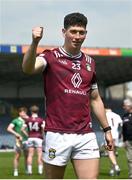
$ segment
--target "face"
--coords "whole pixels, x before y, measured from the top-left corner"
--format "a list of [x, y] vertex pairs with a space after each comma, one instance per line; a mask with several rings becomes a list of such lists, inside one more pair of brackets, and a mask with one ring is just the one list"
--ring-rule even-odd
[[127, 105], [124, 104], [123, 107], [126, 112], [129, 112], [131, 110], [131, 106]]
[[19, 111], [19, 115], [21, 118], [25, 118], [27, 116], [27, 112], [23, 111], [21, 111], [20, 113]]
[[85, 28], [81, 26], [71, 26], [67, 29], [64, 29], [62, 30], [64, 38], [65, 38], [65, 46], [67, 46], [71, 48], [75, 48], [80, 49], [82, 44], [84, 41], [86, 37], [87, 32]]

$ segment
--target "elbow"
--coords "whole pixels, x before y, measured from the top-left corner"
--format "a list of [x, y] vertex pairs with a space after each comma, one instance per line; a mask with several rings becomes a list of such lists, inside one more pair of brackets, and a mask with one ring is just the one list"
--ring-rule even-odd
[[6, 132], [10, 132], [10, 128], [8, 126], [6, 130], [8, 131]]
[[22, 70], [25, 74], [30, 75], [34, 74], [33, 73], [33, 70], [26, 68], [22, 63]]

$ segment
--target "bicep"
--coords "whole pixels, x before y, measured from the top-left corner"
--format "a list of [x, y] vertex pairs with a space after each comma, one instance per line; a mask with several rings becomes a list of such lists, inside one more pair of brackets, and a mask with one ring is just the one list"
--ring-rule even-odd
[[9, 124], [8, 128], [7, 126], [7, 131], [9, 131], [9, 132], [13, 130], [14, 126], [14, 124], [10, 123], [12, 124]]
[[96, 100], [100, 97], [98, 89], [94, 89], [91, 91], [90, 98], [91, 96], [91, 101]]
[[43, 72], [47, 65], [47, 61], [42, 57], [36, 57], [36, 60], [34, 69], [34, 73], [36, 73]]
[[98, 106], [102, 106], [102, 102], [103, 103], [99, 93], [98, 89], [95, 89], [91, 91], [91, 106], [94, 107]]

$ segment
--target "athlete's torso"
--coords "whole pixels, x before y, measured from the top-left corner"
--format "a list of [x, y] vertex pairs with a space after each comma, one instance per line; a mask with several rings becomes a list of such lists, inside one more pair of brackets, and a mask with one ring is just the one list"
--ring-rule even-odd
[[24, 126], [22, 125], [26, 122], [20, 117], [17, 118], [13, 120], [12, 120], [11, 124], [15, 125], [14, 126], [14, 130], [18, 133], [23, 137], [23, 141], [27, 140], [27, 137], [22, 133], [21, 128]]
[[32, 137], [37, 138], [41, 138], [42, 139], [43, 138], [42, 133], [42, 131], [43, 119], [39, 117], [31, 117], [27, 119], [26, 122], [28, 129], [29, 138]]
[[56, 48], [58, 49], [48, 50], [43, 52], [40, 56], [45, 56], [44, 57], [47, 62], [47, 66], [43, 74], [44, 80], [44, 90], [46, 98], [46, 125], [45, 130], [48, 131], [58, 132], [75, 133], [84, 133], [92, 131], [91, 126], [90, 128], [91, 123], [90, 110], [90, 102], [89, 97], [92, 86], [93, 90], [95, 85], [95, 88], [97, 88], [95, 72], [95, 64], [93, 59], [81, 52], [77, 57], [71, 57], [61, 48]]

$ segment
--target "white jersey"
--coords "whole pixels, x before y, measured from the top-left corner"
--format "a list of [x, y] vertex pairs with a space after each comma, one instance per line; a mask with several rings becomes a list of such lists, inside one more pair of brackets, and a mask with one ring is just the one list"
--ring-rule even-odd
[[113, 139], [115, 139], [115, 140], [119, 138], [119, 130], [118, 129], [120, 124], [122, 124], [122, 120], [120, 116], [119, 115], [115, 113], [110, 110], [108, 110], [107, 112], [106, 110], [106, 115], [109, 125], [110, 127], [111, 125], [111, 131]]

